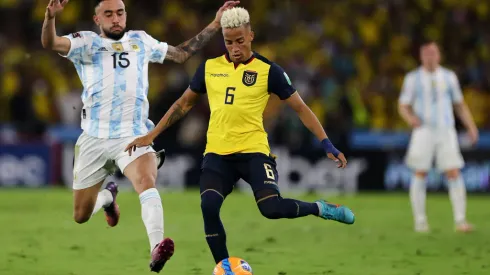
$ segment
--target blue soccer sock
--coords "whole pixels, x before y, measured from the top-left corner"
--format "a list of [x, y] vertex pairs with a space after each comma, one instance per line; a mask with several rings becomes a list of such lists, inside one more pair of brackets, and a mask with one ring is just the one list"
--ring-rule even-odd
[[205, 191], [201, 195], [201, 206], [204, 222], [205, 231], [206, 237], [207, 242], [216, 263], [218, 263], [224, 259], [229, 258], [229, 256], [226, 244], [226, 234], [222, 223], [219, 215], [220, 209], [224, 200], [224, 198], [221, 194], [214, 190], [210, 189]]

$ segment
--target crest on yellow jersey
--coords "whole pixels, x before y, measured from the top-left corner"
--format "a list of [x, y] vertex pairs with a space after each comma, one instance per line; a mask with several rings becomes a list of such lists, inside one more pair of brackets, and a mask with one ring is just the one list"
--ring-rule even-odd
[[115, 51], [120, 52], [124, 51], [124, 48], [121, 42], [115, 42], [117, 43], [112, 43], [112, 47]]
[[249, 86], [251, 86], [255, 84], [256, 82], [258, 73], [254, 71], [249, 70], [245, 70], [243, 76], [242, 81], [244, 85]]

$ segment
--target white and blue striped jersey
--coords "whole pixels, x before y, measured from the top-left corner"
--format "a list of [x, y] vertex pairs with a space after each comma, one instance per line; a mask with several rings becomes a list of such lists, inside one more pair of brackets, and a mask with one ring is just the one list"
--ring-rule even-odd
[[101, 37], [90, 30], [63, 36], [71, 40], [71, 48], [65, 57], [72, 61], [83, 85], [83, 92], [81, 96], [83, 104], [81, 128], [90, 136], [109, 139], [143, 135], [153, 128], [154, 124], [148, 119], [149, 111], [149, 105], [147, 97], [148, 89], [148, 66], [149, 62], [163, 63], [168, 49], [167, 43], [158, 41], [143, 31], [128, 31], [121, 39], [117, 41]]
[[399, 99], [399, 104], [406, 104], [412, 106], [415, 114], [421, 121], [423, 125], [434, 127], [454, 127], [455, 121], [453, 111], [453, 104], [463, 102], [463, 97], [457, 76], [454, 72], [446, 68], [438, 67], [434, 72], [430, 72], [420, 66], [419, 68], [409, 73], [405, 76], [401, 93]]

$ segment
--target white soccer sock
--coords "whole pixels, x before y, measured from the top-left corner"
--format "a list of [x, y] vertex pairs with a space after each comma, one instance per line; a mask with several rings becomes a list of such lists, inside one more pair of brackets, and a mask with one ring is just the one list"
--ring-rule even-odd
[[448, 186], [450, 199], [452, 204], [454, 220], [456, 224], [464, 223], [466, 220], [466, 190], [464, 182], [461, 176], [456, 177], [458, 178], [448, 180]]
[[163, 240], [164, 224], [164, 216], [161, 198], [157, 189], [155, 188], [151, 188], [146, 190], [139, 195], [141, 205], [142, 205], [141, 212], [142, 210], [142, 219], [146, 228], [149, 239], [150, 245], [150, 253], [155, 246]]
[[414, 219], [416, 224], [422, 224], [427, 223], [426, 208], [426, 190], [425, 179], [414, 175], [412, 178], [410, 188], [410, 197], [412, 208]]
[[108, 206], [113, 202], [113, 198], [112, 194], [109, 190], [105, 189], [103, 189], [103, 190], [99, 192], [97, 198], [92, 214], [92, 216], [96, 214], [101, 208]]

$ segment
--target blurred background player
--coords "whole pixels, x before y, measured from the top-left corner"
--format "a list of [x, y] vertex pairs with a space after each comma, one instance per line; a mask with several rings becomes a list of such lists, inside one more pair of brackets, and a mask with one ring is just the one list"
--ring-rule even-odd
[[207, 142], [200, 179], [201, 205], [207, 242], [216, 263], [229, 257], [226, 242], [226, 234], [220, 218], [220, 210], [226, 196], [231, 193], [237, 180], [241, 178], [251, 185], [259, 210], [263, 216], [270, 219], [297, 218], [312, 215], [349, 224], [354, 223], [354, 215], [350, 209], [344, 206], [331, 204], [321, 200], [311, 203], [280, 197], [275, 157], [271, 154], [263, 122], [263, 113], [271, 93], [275, 94], [295, 111], [303, 123], [321, 142], [328, 157], [337, 162], [339, 168], [344, 168], [347, 162], [343, 154], [333, 146], [315, 115], [304, 102], [294, 87], [285, 71], [278, 65], [266, 59], [251, 49], [254, 33], [251, 29], [249, 12], [245, 9], [236, 7], [223, 12], [221, 23], [227, 54], [203, 62], [197, 70], [188, 89], [173, 105], [154, 129], [144, 136], [138, 138], [127, 146], [130, 155], [140, 148], [150, 145], [157, 136], [188, 113], [197, 102], [201, 94], [207, 94], [211, 111], [207, 136]]
[[73, 62], [84, 88], [82, 95], [83, 104], [81, 125], [83, 132], [79, 138], [75, 147], [74, 180], [74, 218], [77, 223], [87, 222], [96, 212], [104, 208], [108, 225], [115, 226], [119, 219], [119, 210], [115, 200], [118, 190], [116, 183], [109, 183], [103, 191], [99, 191], [105, 179], [116, 165], [132, 183], [140, 198], [142, 218], [148, 234], [152, 259], [150, 265], [152, 271], [159, 272], [173, 253], [174, 245], [171, 239], [163, 239], [163, 210], [160, 195], [155, 186], [157, 171], [155, 152], [151, 146], [140, 148], [130, 156], [124, 153], [125, 146], [136, 136], [144, 135], [155, 126], [148, 118], [149, 106], [147, 97], [148, 85], [148, 63], [161, 63], [165, 60], [183, 63], [204, 46], [220, 28], [220, 18], [224, 9], [235, 6], [239, 1], [228, 1], [219, 10], [214, 21], [195, 37], [176, 47], [170, 46], [153, 38], [144, 31], [126, 31], [126, 5], [120, 0], [96, 0], [94, 22], [100, 29], [100, 35], [90, 31], [83, 31], [60, 37], [56, 35], [55, 24], [55, 16], [62, 11], [68, 1], [51, 0], [47, 6], [42, 33], [42, 44], [44, 48], [53, 50]]
[[426, 199], [426, 187], [425, 180], [435, 158], [436, 167], [445, 173], [448, 183], [449, 194], [452, 205], [455, 225], [458, 231], [468, 232], [472, 230], [472, 226], [466, 221], [466, 188], [459, 170], [464, 166], [464, 161], [460, 151], [453, 112], [453, 108], [467, 130], [472, 144], [476, 144], [478, 140], [478, 131], [471, 114], [463, 98], [458, 79], [454, 72], [440, 65], [440, 52], [438, 46], [435, 42], [427, 42], [420, 47], [420, 55], [422, 66], [406, 75], [399, 100], [399, 111], [404, 120], [413, 128], [412, 134], [406, 158], [406, 163], [415, 173], [412, 179], [410, 189], [410, 195], [416, 231], [425, 232], [429, 230], [425, 207]]

